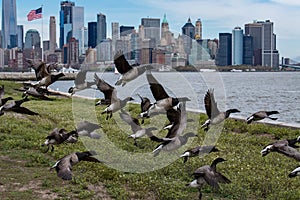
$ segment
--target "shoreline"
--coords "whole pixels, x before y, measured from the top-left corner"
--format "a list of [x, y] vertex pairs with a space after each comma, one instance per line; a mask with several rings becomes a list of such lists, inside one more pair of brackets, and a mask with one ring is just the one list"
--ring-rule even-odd
[[[0, 80], [15, 81], [36, 81], [36, 77], [34, 72], [1, 72], [0, 75]], [[65, 73], [64, 72], [65, 76], [60, 78], [59, 80], [74, 80], [76, 76], [77, 73]]]

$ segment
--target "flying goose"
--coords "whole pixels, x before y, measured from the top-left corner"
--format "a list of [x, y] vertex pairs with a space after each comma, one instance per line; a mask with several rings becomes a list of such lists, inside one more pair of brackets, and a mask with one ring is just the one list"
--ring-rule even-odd
[[253, 114], [249, 117], [246, 120], [249, 125], [252, 121], [257, 121], [267, 118], [273, 120], [277, 120], [278, 118], [269, 117], [269, 115], [278, 114], [280, 113], [277, 111], [259, 111]]
[[[150, 99], [146, 97], [142, 97], [141, 95], [137, 94], [140, 98], [141, 100], [141, 105], [140, 103], [141, 109], [141, 113], [145, 112], [153, 105], [150, 100]], [[144, 122], [144, 118], [143, 118], [141, 123], [143, 124]]]
[[209, 128], [209, 125], [213, 125], [221, 123], [223, 121], [230, 116], [231, 113], [234, 113], [241, 112], [237, 109], [231, 109], [227, 110], [224, 112], [220, 112], [217, 106], [217, 104], [214, 97], [214, 91], [213, 89], [209, 89], [206, 94], [204, 98], [204, 101], [206, 113], [209, 119], [201, 126], [201, 128], [205, 127], [204, 131], [205, 130], [206, 132]]
[[45, 87], [47, 90], [48, 86], [55, 82], [60, 78], [66, 75], [63, 74], [65, 73], [60, 73], [56, 74], [51, 74], [42, 78], [40, 81], [35, 84], [35, 88], [36, 87], [46, 86]]
[[102, 79], [101, 80], [95, 72], [94, 77], [94, 79], [97, 87], [104, 95], [104, 99], [100, 99], [96, 104], [96, 106], [99, 105], [110, 105], [113, 93], [116, 93], [116, 89], [112, 86], [106, 82]]
[[193, 173], [194, 177], [194, 180], [186, 185], [187, 186], [195, 188], [198, 188], [199, 192], [199, 200], [201, 200], [202, 196], [201, 188], [202, 188], [205, 183], [209, 184], [212, 187], [217, 190], [219, 189], [219, 183], [225, 183], [227, 184], [232, 182], [218, 171], [217, 173], [216, 166], [218, 163], [226, 161], [225, 159], [221, 158], [216, 158], [212, 163], [209, 167], [209, 165], [205, 165], [199, 168]]
[[180, 98], [170, 97], [164, 89], [162, 85], [156, 80], [150, 71], [148, 71], [146, 75], [147, 79], [149, 83], [152, 94], [156, 101], [152, 106], [150, 106], [148, 110], [140, 114], [140, 117], [149, 117], [154, 114], [159, 113], [163, 113], [167, 111], [168, 109], [172, 108], [176, 109], [177, 105], [181, 102], [186, 101], [190, 101], [190, 99], [186, 97]]
[[289, 157], [293, 158], [298, 161], [300, 161], [300, 152], [295, 149], [295, 143], [300, 141], [300, 136], [296, 139], [298, 140], [292, 139], [294, 140], [280, 140], [273, 143], [269, 144], [262, 149], [261, 154], [263, 156], [265, 156], [271, 152], [277, 152]]
[[[145, 135], [150, 136], [150, 139], [156, 138], [152, 135], [151, 131], [156, 130], [158, 129], [156, 127], [144, 128], [141, 127], [139, 122], [137, 118], [134, 118], [127, 113], [122, 109], [121, 108], [121, 112], [119, 114], [121, 119], [131, 126], [131, 129], [133, 133], [129, 137], [133, 138], [134, 140], [134, 145], [136, 145], [137, 147], [136, 139], [145, 136]], [[152, 136], [154, 137], [151, 137]], [[155, 142], [155, 139], [154, 140]]]
[[[51, 132], [46, 138], [46, 140], [42, 146], [47, 146], [47, 149], [45, 153], [47, 153], [48, 152], [50, 147], [51, 147], [51, 153], [54, 149], [54, 145], [58, 145], [64, 143], [64, 142], [68, 142], [68, 139], [73, 141], [74, 142], [77, 141], [77, 139], [74, 140], [74, 137], [72, 137], [73, 136], [77, 137], [77, 132], [75, 131], [68, 132], [64, 129], [63, 128], [61, 129], [56, 128], [51, 131]], [[70, 138], [71, 136], [72, 138]]]
[[212, 152], [216, 152], [220, 151], [214, 146], [211, 146], [209, 145], [207, 146], [198, 146], [188, 150], [183, 153], [180, 157], [182, 157], [184, 163], [187, 162], [187, 161], [189, 157], [193, 157], [198, 156], [202, 154], [207, 154]]
[[36, 80], [39, 81], [43, 79], [45, 77], [50, 75], [51, 73], [51, 69], [50, 71], [49, 66], [47, 66], [45, 62], [34, 63], [32, 60], [27, 59], [26, 61], [32, 69], [34, 69], [36, 77]]
[[86, 78], [87, 70], [83, 70], [79, 71], [76, 75], [76, 77], [74, 81], [74, 86], [70, 87], [68, 91], [71, 95], [75, 94], [75, 92], [89, 88], [92, 88], [90, 87], [96, 83], [94, 82], [90, 82], [86, 81]]
[[38, 115], [38, 113], [36, 113], [20, 105], [23, 103], [30, 100], [26, 97], [20, 100], [16, 100], [12, 101], [6, 103], [0, 107], [0, 116], [4, 114], [5, 112], [9, 112], [9, 111], [23, 114], [32, 115]]
[[13, 100], [13, 98], [12, 97], [8, 97], [4, 98], [5, 93], [4, 89], [4, 85], [3, 84], [0, 88], [0, 106], [2, 106], [6, 103], [8, 102], [6, 101]]
[[72, 167], [81, 161], [97, 162], [101, 162], [99, 160], [92, 156], [96, 155], [96, 152], [94, 151], [87, 151], [83, 152], [78, 152], [72, 153], [58, 160], [50, 169], [51, 171], [54, 167], [56, 171], [58, 176], [64, 180], [71, 180], [72, 178]]
[[134, 67], [128, 63], [122, 51], [118, 51], [115, 55], [114, 58], [114, 62], [115, 66], [120, 74], [122, 74], [119, 79], [115, 84], [116, 85], [121, 85], [123, 86], [128, 82], [136, 78], [142, 74], [147, 70], [153, 69], [154, 68], [150, 65], [145, 65], [137, 67]]
[[300, 167], [298, 167], [294, 169], [289, 175], [290, 178], [297, 177], [295, 176], [300, 176]]
[[89, 137], [93, 139], [99, 139], [101, 136], [94, 131], [98, 129], [103, 127], [99, 124], [93, 123], [85, 120], [80, 122], [79, 122], [77, 126], [76, 131], [78, 134], [78, 136], [85, 136]]
[[37, 88], [33, 87], [29, 87], [28, 89], [24, 91], [22, 97], [29, 96], [30, 96], [43, 100], [53, 100], [51, 99], [44, 94], [46, 94], [44, 90], [46, 89], [44, 89], [39, 87]]
[[157, 156], [162, 150], [165, 151], [171, 151], [175, 150], [179, 148], [187, 143], [189, 138], [197, 136], [197, 135], [191, 132], [189, 132], [183, 135], [179, 135], [175, 137], [171, 138], [165, 138], [165, 141], [163, 142], [159, 145], [153, 150], [154, 156]]

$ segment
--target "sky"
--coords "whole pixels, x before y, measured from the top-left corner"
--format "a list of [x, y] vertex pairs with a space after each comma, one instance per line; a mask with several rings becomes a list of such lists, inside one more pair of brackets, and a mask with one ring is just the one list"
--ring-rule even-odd
[[[277, 47], [281, 57], [288, 57], [300, 61], [300, 0], [199, 0], [119, 0], [73, 0], [76, 6], [80, 6], [84, 7], [85, 17], [85, 24], [86, 28], [89, 21], [95, 21], [98, 13], [106, 14], [108, 37], [111, 37], [111, 22], [119, 22], [120, 25], [128, 25], [133, 26], [137, 29], [141, 22], [141, 19], [146, 17], [163, 19], [164, 14], [166, 14], [170, 29], [176, 36], [181, 32], [181, 28], [187, 21], [189, 17], [193, 24], [200, 18], [202, 22], [203, 39], [211, 39], [218, 38], [219, 32], [232, 32], [233, 27], [240, 26], [243, 30], [245, 24], [253, 22], [253, 20], [257, 20], [261, 21], [270, 20], [274, 23], [274, 32], [277, 37]], [[59, 37], [59, 20], [60, 0], [17, 0], [17, 23], [24, 25], [24, 32], [32, 28], [42, 32], [43, 40], [49, 40], [49, 20], [50, 16], [55, 16], [57, 25], [57, 41]], [[36, 20], [28, 22], [26, 16], [30, 10], [39, 8], [43, 4], [43, 19]]]

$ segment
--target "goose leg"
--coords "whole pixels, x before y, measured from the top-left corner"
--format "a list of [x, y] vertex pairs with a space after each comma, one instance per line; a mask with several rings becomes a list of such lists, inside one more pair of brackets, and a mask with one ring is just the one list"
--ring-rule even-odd
[[52, 146], [51, 144], [51, 152], [53, 152], [54, 148], [53, 144]]

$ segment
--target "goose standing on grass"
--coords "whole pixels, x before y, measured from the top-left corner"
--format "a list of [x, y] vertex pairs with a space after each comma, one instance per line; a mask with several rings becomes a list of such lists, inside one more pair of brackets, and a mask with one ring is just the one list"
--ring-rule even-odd
[[94, 79], [97, 87], [104, 95], [104, 99], [100, 99], [96, 104], [96, 106], [99, 105], [109, 105], [111, 104], [111, 100], [114, 92], [115, 93], [116, 93], [116, 89], [112, 86], [106, 82], [102, 79], [101, 80], [95, 72], [94, 77]]
[[151, 115], [159, 113], [164, 113], [168, 110], [172, 108], [177, 109], [179, 102], [188, 101], [190, 101], [190, 99], [186, 97], [179, 98], [171, 97], [170, 97], [164, 89], [162, 85], [156, 80], [150, 71], [148, 71], [146, 75], [152, 94], [156, 101], [152, 106], [150, 106], [148, 110], [140, 114], [140, 117], [151, 117]]
[[46, 140], [42, 146], [47, 146], [47, 149], [45, 153], [47, 153], [51, 146], [51, 151], [52, 153], [54, 149], [54, 145], [58, 145], [71, 140], [73, 143], [77, 141], [77, 139], [72, 136], [78, 137], [77, 136], [77, 132], [75, 131], [68, 132], [64, 129], [60, 129], [57, 128], [53, 129], [51, 133], [46, 137]]
[[13, 100], [13, 98], [12, 97], [8, 97], [4, 98], [5, 93], [4, 89], [4, 85], [3, 84], [1, 88], [0, 86], [0, 106], [2, 106], [6, 103], [8, 102], [6, 101]]
[[231, 109], [227, 110], [224, 112], [220, 112], [217, 106], [217, 104], [214, 97], [214, 91], [213, 89], [209, 89], [206, 94], [204, 98], [204, 101], [206, 113], [209, 119], [201, 126], [201, 128], [205, 127], [204, 131], [208, 131], [209, 127], [209, 125], [213, 125], [218, 124], [222, 122], [229, 117], [231, 113], [234, 113], [241, 112], [237, 109]]
[[292, 171], [289, 175], [290, 178], [297, 177], [295, 176], [300, 176], [300, 167], [298, 167]]
[[271, 152], [277, 152], [289, 157], [293, 158], [298, 161], [300, 161], [300, 152], [295, 149], [295, 147], [298, 147], [294, 144], [297, 142], [300, 142], [300, 135], [297, 139], [287, 140], [280, 140], [273, 143], [269, 144], [263, 148], [262, 152], [261, 150], [261, 155], [264, 156], [268, 155]]
[[84, 152], [78, 152], [72, 153], [62, 158], [55, 163], [50, 169], [51, 170], [55, 168], [56, 171], [58, 176], [64, 180], [71, 180], [72, 178], [72, 167], [81, 161], [97, 162], [97, 163], [101, 162], [99, 160], [92, 156], [96, 155], [96, 152], [94, 151], [86, 151]]
[[6, 112], [14, 112], [22, 114], [33, 115], [38, 115], [38, 113], [32, 111], [25, 107], [24, 107], [20, 105], [29, 100], [27, 96], [26, 97], [20, 100], [16, 100], [12, 101], [6, 103], [0, 107], [0, 116], [1, 116]]
[[202, 194], [201, 189], [205, 183], [209, 184], [211, 187], [217, 190], [219, 189], [219, 183], [225, 183], [227, 184], [232, 182], [218, 171], [217, 173], [216, 166], [218, 163], [226, 161], [225, 159], [221, 158], [216, 158], [212, 163], [209, 167], [209, 165], [205, 165], [197, 169], [193, 174], [195, 179], [191, 182], [186, 185], [187, 186], [195, 188], [198, 188], [199, 192], [199, 200], [203, 199], [202, 198]]
[[129, 137], [133, 138], [134, 140], [134, 145], [137, 146], [136, 139], [145, 136], [145, 135], [150, 136], [150, 139], [154, 137], [152, 137], [152, 131], [157, 129], [156, 127], [144, 128], [141, 127], [139, 122], [137, 118], [134, 118], [127, 113], [122, 109], [121, 108], [121, 112], [119, 114], [121, 119], [131, 126], [131, 129], [133, 133]]
[[259, 111], [253, 114], [249, 117], [246, 120], [249, 125], [252, 121], [257, 121], [267, 118], [273, 120], [277, 120], [278, 118], [269, 117], [271, 116], [269, 115], [278, 114], [280, 113], [277, 111]]
[[100, 139], [101, 136], [97, 133], [95, 131], [100, 128], [102, 128], [102, 126], [98, 124], [94, 123], [85, 120], [80, 122], [79, 122], [77, 126], [76, 131], [78, 134], [78, 136], [85, 136], [89, 137], [93, 139]]
[[183, 162], [186, 163], [189, 157], [193, 157], [200, 156], [202, 154], [207, 154], [213, 152], [218, 152], [219, 150], [214, 146], [198, 146], [196, 147], [195, 147], [184, 152], [180, 157], [184, 158], [183, 159]]
[[75, 92], [86, 89], [91, 88], [91, 86], [95, 85], [95, 81], [91, 82], [86, 81], [86, 78], [87, 70], [82, 70], [78, 72], [74, 81], [74, 83], [75, 85], [69, 88], [68, 93], [72, 94], [71, 95], [75, 94]]
[[115, 66], [120, 74], [121, 74], [121, 76], [117, 82], [116, 81], [115, 85], [121, 85], [123, 86], [128, 82], [135, 79], [136, 78], [142, 74], [147, 70], [153, 69], [154, 68], [150, 65], [145, 65], [137, 67], [134, 67], [134, 65], [130, 65], [127, 61], [122, 51], [118, 51], [115, 55], [114, 58], [114, 62]]

